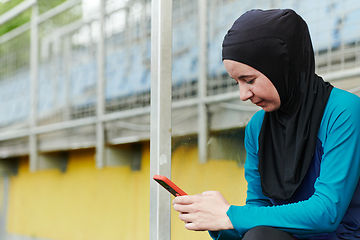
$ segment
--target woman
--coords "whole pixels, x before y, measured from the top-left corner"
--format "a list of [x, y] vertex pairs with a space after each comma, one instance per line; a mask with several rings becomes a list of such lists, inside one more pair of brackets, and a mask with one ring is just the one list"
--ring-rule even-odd
[[360, 239], [360, 187], [358, 183], [360, 172], [360, 97], [334, 87], [315, 74], [314, 54], [307, 26], [303, 19], [293, 11], [288, 10], [254, 10], [247, 12], [237, 19], [223, 40], [223, 63], [228, 73], [239, 85], [240, 98], [244, 101], [248, 100], [264, 109], [255, 114], [247, 125], [245, 133], [245, 144], [247, 155], [245, 166], [245, 178], [248, 183], [246, 206], [230, 205], [219, 192], [206, 192], [193, 196], [183, 196], [175, 198], [173, 202], [174, 209], [180, 213], [179, 218], [185, 222], [185, 227], [190, 230], [209, 230], [211, 236], [216, 239]]

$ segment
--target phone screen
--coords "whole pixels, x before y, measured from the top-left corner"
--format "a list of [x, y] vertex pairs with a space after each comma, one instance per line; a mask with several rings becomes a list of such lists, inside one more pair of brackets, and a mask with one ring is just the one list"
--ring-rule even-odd
[[174, 196], [176, 197], [178, 196], [187, 195], [186, 193], [170, 180], [164, 176], [158, 175], [156, 175], [152, 178], [156, 181], [169, 192]]
[[161, 180], [157, 180], [158, 183], [162, 186], [173, 195], [175, 196], [179, 196], [180, 194], [177, 192], [163, 181]]

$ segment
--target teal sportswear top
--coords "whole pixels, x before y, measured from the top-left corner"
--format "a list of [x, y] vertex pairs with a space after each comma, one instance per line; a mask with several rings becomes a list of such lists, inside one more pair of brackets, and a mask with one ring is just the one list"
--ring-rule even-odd
[[235, 229], [210, 232], [211, 238], [220, 240], [229, 239], [240, 239], [250, 229], [257, 226], [272, 226], [288, 232], [299, 238], [312, 239], [360, 239], [360, 187], [358, 183], [360, 172], [360, 97], [340, 89], [334, 88], [332, 91], [325, 109], [317, 137], [317, 142], [311, 165], [305, 178], [292, 197], [287, 200], [280, 201], [263, 196], [258, 169], [258, 139], [264, 115], [263, 109], [256, 113], [247, 125], [245, 132], [245, 146], [247, 153], [245, 168], [245, 178], [248, 184], [246, 205], [242, 206], [231, 205], [227, 213]]

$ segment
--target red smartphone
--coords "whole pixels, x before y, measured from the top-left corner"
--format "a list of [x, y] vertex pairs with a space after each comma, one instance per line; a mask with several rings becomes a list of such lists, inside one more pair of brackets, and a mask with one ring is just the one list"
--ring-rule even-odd
[[179, 196], [187, 195], [186, 193], [170, 180], [166, 177], [161, 175], [154, 175], [153, 179], [156, 181], [163, 187], [172, 194], [172, 195], [176, 197]]

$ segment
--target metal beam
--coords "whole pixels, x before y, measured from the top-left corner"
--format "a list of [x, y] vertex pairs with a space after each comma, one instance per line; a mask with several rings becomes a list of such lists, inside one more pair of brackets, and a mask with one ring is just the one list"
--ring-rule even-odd
[[204, 101], [207, 94], [207, 32], [207, 0], [198, 0], [199, 26], [199, 62], [199, 67], [198, 90], [198, 96], [199, 100], [198, 109], [199, 114], [198, 121], [198, 155], [200, 163], [205, 163], [207, 160], [207, 152], [208, 130], [208, 118], [207, 107]]
[[105, 0], [100, 0], [99, 5], [100, 3], [100, 17], [99, 24], [100, 30], [98, 46], [98, 53], [97, 57], [98, 67], [97, 92], [97, 106], [96, 115], [97, 119], [96, 128], [96, 164], [98, 168], [104, 168], [104, 163], [105, 155], [104, 157], [105, 149], [105, 129], [104, 124], [102, 120], [104, 113], [104, 103], [105, 99], [104, 95], [105, 75]]
[[151, 119], [150, 142], [150, 235], [149, 233], [150, 240], [170, 240], [170, 226], [170, 212], [171, 206], [169, 193], [159, 188], [159, 185], [151, 178], [156, 174], [164, 175], [170, 178], [171, 168], [171, 87], [171, 76], [172, 40], [172, 0], [153, 0], [151, 12], [151, 79]]
[[321, 74], [317, 74], [320, 76], [326, 81], [330, 81], [328, 82], [339, 80], [343, 80], [347, 78], [355, 77], [360, 76], [360, 67], [355, 67], [357, 68], [354, 68], [343, 70], [336, 71], [328, 73]]
[[39, 46], [38, 41], [38, 16], [39, 10], [37, 4], [32, 6], [31, 25], [31, 36], [30, 43], [31, 47], [30, 54], [30, 74], [31, 82], [30, 87], [31, 85], [30, 116], [30, 121], [29, 144], [29, 167], [32, 172], [36, 171], [38, 166], [37, 167], [38, 159], [38, 150], [37, 135], [32, 130], [36, 129], [37, 121], [37, 103], [38, 97], [37, 99], [38, 81], [38, 50]]
[[[50, 124], [42, 126], [37, 126], [32, 129], [32, 133], [41, 134], [60, 130], [89, 125], [96, 124], [98, 118], [94, 117], [88, 117], [79, 119]], [[148, 107], [133, 109], [106, 114], [101, 117], [101, 122], [108, 122], [115, 121], [126, 118], [140, 116], [145, 115], [150, 113], [151, 108]], [[0, 141], [2, 141], [24, 137], [29, 136], [31, 130], [25, 129], [13, 129], [15, 130], [5, 131], [0, 133]], [[230, 92], [228, 93], [205, 97], [204, 101], [206, 104], [210, 104], [216, 102], [226, 101], [240, 98], [238, 92]], [[195, 106], [199, 104], [199, 99], [186, 99], [181, 101], [175, 102], [172, 103], [172, 109], [177, 109], [191, 106]]]

